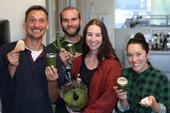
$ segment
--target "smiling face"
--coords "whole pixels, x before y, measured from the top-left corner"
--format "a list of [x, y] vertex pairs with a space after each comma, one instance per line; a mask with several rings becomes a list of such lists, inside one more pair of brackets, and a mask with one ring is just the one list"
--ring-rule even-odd
[[96, 52], [97, 54], [99, 47], [100, 47], [102, 43], [102, 39], [101, 28], [99, 26], [95, 25], [90, 25], [87, 30], [86, 41], [87, 45], [89, 48], [91, 52]]
[[41, 39], [45, 33], [48, 28], [48, 22], [47, 15], [45, 14], [46, 13], [40, 10], [32, 10], [28, 15], [27, 19], [26, 19], [24, 24], [26, 29], [27, 37], [35, 39]]
[[73, 37], [79, 34], [81, 22], [81, 20], [80, 20], [78, 11], [74, 9], [69, 9], [71, 10], [66, 10], [62, 13], [62, 17], [61, 24], [63, 31], [68, 37]]
[[128, 45], [127, 50], [127, 56], [129, 64], [131, 65], [133, 70], [138, 73], [139, 73], [143, 72], [147, 67], [148, 69], [149, 64], [148, 63], [148, 58], [149, 56], [147, 52], [146, 54], [146, 51], [142, 48], [140, 44], [134, 44], [132, 43]]

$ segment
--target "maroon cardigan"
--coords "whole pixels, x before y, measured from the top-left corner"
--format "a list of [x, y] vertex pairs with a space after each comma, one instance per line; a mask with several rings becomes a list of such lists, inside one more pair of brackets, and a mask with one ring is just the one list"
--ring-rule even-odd
[[[111, 113], [113, 109], [116, 105], [117, 99], [116, 93], [113, 89], [113, 87], [114, 85], [115, 87], [117, 78], [120, 76], [121, 72], [121, 67], [119, 61], [118, 61], [112, 57], [111, 58], [103, 60], [102, 64], [100, 65], [93, 76], [91, 80], [89, 92], [89, 100], [87, 106], [83, 112], [84, 113]], [[74, 60], [72, 65], [71, 72], [72, 74], [76, 74], [79, 73], [80, 66], [82, 61], [82, 55]]]

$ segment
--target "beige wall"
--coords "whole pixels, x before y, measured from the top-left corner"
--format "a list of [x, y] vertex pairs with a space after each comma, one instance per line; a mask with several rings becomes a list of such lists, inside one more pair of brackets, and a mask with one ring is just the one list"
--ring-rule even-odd
[[24, 27], [23, 29], [24, 14], [25, 12], [28, 7], [35, 4], [39, 4], [45, 6], [45, 0], [0, 0], [0, 19], [8, 19], [10, 22], [11, 41], [14, 41], [19, 39], [24, 38]]
[[[84, 27], [88, 21], [92, 19], [93, 18], [103, 18], [103, 20], [106, 26], [108, 31], [109, 37], [113, 46], [114, 47], [115, 47], [115, 43], [114, 26], [114, 0], [82, 0], [73, 0], [73, 2], [77, 2], [72, 4], [76, 6], [76, 7], [80, 9], [81, 15], [82, 15], [83, 23], [80, 34], [82, 34]], [[52, 8], [52, 10], [55, 9], [56, 8], [59, 13], [65, 7], [69, 5], [68, 2], [68, 0], [56, 0], [57, 1], [58, 5], [57, 6], [56, 4], [57, 8], [56, 7]], [[51, 31], [49, 35], [49, 37], [53, 37], [53, 28], [51, 25], [50, 28], [51, 26], [50, 31]], [[58, 31], [62, 31], [60, 25], [59, 23], [56, 30]], [[55, 39], [52, 38], [47, 41], [47, 43], [48, 43]], [[55, 22], [61, 23], [59, 21], [59, 20]], [[54, 0], [52, 0], [50, 1], [56, 1]], [[58, 16], [55, 18], [59, 18]], [[51, 16], [53, 19], [52, 15]]]
[[115, 43], [114, 30], [114, 0], [86, 0], [86, 9], [85, 7], [86, 13], [86, 21], [87, 23], [90, 19], [94, 18], [98, 18], [103, 19], [103, 21], [105, 24], [107, 28], [110, 40], [113, 46], [114, 47], [115, 47]]

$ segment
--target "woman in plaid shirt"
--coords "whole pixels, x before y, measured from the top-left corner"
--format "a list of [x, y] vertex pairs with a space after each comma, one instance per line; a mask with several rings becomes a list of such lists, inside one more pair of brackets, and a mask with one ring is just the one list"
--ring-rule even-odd
[[114, 88], [116, 90], [119, 100], [117, 104], [117, 112], [132, 113], [169, 113], [170, 111], [170, 82], [168, 82], [167, 76], [163, 74], [160, 70], [156, 69], [148, 62], [149, 52], [149, 48], [147, 42], [146, 42], [143, 34], [139, 33], [137, 33], [134, 38], [130, 39], [127, 45], [127, 50], [126, 48], [128, 61], [131, 66], [130, 68], [123, 69], [122, 76], [126, 77], [128, 80], [128, 88], [127, 92], [122, 92], [122, 90], [118, 90], [116, 85]]

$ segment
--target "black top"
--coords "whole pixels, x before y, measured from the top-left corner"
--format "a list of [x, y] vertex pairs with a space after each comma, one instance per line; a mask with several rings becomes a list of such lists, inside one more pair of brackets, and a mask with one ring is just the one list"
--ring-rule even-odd
[[15, 74], [13, 78], [11, 78], [11, 77], [8, 70], [8, 65], [9, 63], [6, 57], [8, 52], [9, 52], [15, 47], [16, 43], [16, 42], [12, 43], [4, 46], [0, 48], [0, 94], [2, 101], [2, 113], [52, 113], [51, 105], [50, 100], [48, 94], [48, 89], [47, 80], [45, 74], [45, 54], [43, 50], [43, 53], [34, 61], [32, 60], [31, 53], [30, 51], [26, 49], [25, 51], [20, 52], [19, 66], [18, 66]]
[[91, 70], [89, 70], [86, 66], [85, 62], [83, 59], [80, 69], [80, 76], [84, 84], [87, 85], [88, 89], [89, 89], [91, 79], [93, 76], [96, 70], [96, 68]]

